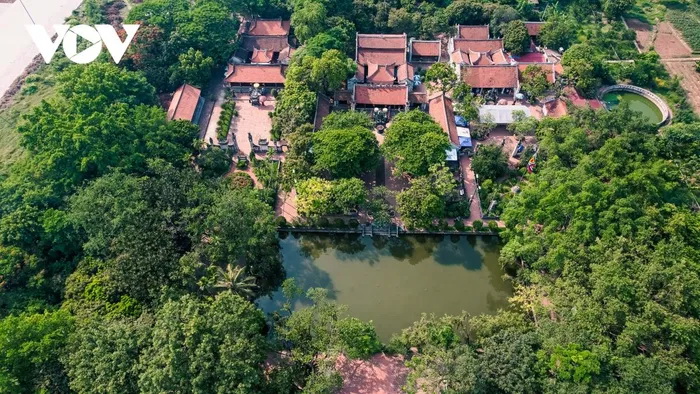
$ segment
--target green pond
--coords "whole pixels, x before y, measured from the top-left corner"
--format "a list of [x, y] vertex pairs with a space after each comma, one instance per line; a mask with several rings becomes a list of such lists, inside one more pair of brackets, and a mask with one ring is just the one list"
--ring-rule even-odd
[[602, 98], [608, 108], [613, 108], [624, 102], [628, 104], [630, 109], [641, 113], [653, 124], [658, 124], [664, 119], [661, 110], [650, 100], [638, 94], [631, 92], [616, 91], [607, 93]]
[[[280, 241], [287, 276], [295, 279], [297, 284], [304, 289], [319, 287], [328, 288], [330, 299], [348, 306], [348, 314], [366, 321], [372, 320], [381, 339], [386, 342], [391, 336], [420, 318], [421, 313], [458, 314], [464, 310], [472, 314], [491, 313], [507, 305], [507, 299], [513, 294], [510, 282], [503, 280], [503, 272], [498, 261], [501, 245], [497, 237], [453, 236], [404, 236], [397, 238], [375, 237], [362, 237], [358, 235], [324, 235], [306, 234], [283, 234]], [[280, 308], [283, 298], [280, 291], [269, 297], [257, 301], [263, 310], [270, 312]], [[295, 307], [303, 306], [303, 302], [297, 299]]]

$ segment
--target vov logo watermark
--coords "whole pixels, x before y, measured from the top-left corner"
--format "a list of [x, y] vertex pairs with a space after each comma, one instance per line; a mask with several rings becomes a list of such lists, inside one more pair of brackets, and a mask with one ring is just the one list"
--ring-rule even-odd
[[[54, 25], [57, 37], [53, 42], [43, 25], [27, 25], [26, 28], [47, 64], [51, 61], [61, 43], [65, 54], [72, 62], [80, 64], [87, 64], [93, 62], [101, 53], [104, 44], [115, 63], [119, 63], [126, 51], [140, 25], [122, 25], [127, 36], [123, 42], [113, 26], [104, 24], [95, 26], [81, 25], [72, 26], [68, 25]], [[78, 35], [93, 44], [78, 54]]]

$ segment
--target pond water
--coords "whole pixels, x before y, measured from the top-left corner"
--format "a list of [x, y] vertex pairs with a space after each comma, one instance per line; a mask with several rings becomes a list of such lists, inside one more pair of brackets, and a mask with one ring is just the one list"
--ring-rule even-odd
[[663, 120], [663, 116], [661, 111], [658, 106], [648, 99], [638, 94], [631, 92], [617, 91], [606, 93], [602, 98], [608, 108], [614, 108], [624, 101], [628, 104], [630, 109], [641, 113], [648, 119], [650, 123], [657, 124]]
[[[503, 273], [498, 260], [501, 245], [497, 237], [453, 236], [403, 236], [399, 238], [371, 237], [347, 235], [290, 234], [280, 240], [287, 276], [295, 278], [297, 284], [304, 289], [319, 287], [327, 288], [332, 300], [348, 306], [348, 314], [366, 321], [373, 321], [380, 339], [387, 341], [391, 336], [420, 318], [421, 313], [458, 314], [464, 310], [472, 314], [491, 313], [506, 306], [512, 291], [510, 283], [502, 278]], [[263, 298], [257, 302], [268, 313], [279, 308], [284, 298], [280, 291], [271, 298]], [[297, 300], [295, 308], [303, 303]]]

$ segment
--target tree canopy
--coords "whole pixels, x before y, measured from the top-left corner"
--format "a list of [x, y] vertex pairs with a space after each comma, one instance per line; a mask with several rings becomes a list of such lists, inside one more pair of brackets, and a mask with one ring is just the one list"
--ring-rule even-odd
[[400, 172], [418, 176], [428, 174], [428, 169], [433, 165], [442, 163], [445, 159], [445, 152], [450, 146], [447, 135], [442, 129], [427, 113], [417, 110], [401, 113], [394, 117], [390, 126], [387, 130], [385, 140], [382, 149], [387, 158], [395, 162], [396, 169]]
[[373, 132], [366, 128], [359, 126], [343, 129], [324, 129], [314, 134], [313, 148], [315, 161], [315, 170], [322, 172], [327, 172], [333, 177], [343, 178], [356, 177], [368, 171], [375, 169], [379, 161], [379, 147]]

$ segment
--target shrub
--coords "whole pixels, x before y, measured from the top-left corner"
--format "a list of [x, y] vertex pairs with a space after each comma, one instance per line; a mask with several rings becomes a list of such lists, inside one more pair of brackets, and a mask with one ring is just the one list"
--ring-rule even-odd
[[464, 230], [462, 231], [469, 232], [473, 230], [473, 227], [471, 226], [465, 225], [464, 228]]
[[488, 227], [490, 231], [494, 232], [498, 232], [499, 230], [499, 228], [497, 223], [498, 222], [492, 221], [488, 223]]
[[226, 138], [232, 122], [232, 118], [237, 115], [237, 111], [235, 108], [235, 101], [226, 101], [221, 108], [222, 108], [219, 119], [217, 123], [217, 128], [216, 132], [218, 138], [222, 140]]
[[218, 177], [224, 175], [229, 171], [231, 164], [231, 159], [226, 151], [217, 147], [209, 147], [205, 150], [196, 158], [196, 162], [200, 169], [203, 176], [209, 178]]
[[481, 231], [483, 228], [483, 222], [479, 220], [477, 220], [473, 222], [473, 227], [475, 231]]
[[442, 230], [447, 230], [449, 227], [449, 225], [447, 221], [445, 220], [440, 220], [438, 223], [438, 228]]
[[325, 228], [330, 226], [330, 223], [328, 219], [324, 217], [320, 217], [322, 218], [318, 219], [317, 224], [320, 228], [321, 227]]
[[454, 228], [458, 231], [464, 231], [465, 227], [464, 223], [460, 220], [457, 220], [454, 225]]
[[344, 345], [344, 349], [349, 358], [357, 359], [358, 358], [365, 359], [380, 351], [382, 346], [377, 337], [376, 332], [371, 322], [364, 322], [356, 318], [351, 317], [342, 319], [338, 323], [338, 330], [341, 341]]
[[230, 178], [230, 184], [232, 188], [237, 189], [252, 189], [254, 186], [254, 182], [252, 178], [247, 173], [241, 172], [234, 172]]
[[246, 170], [244, 169], [248, 168], [248, 161], [244, 160], [238, 160], [236, 164], [236, 168], [242, 170]]
[[357, 228], [359, 225], [360, 224], [358, 220], [354, 219], [350, 219], [348, 222], [348, 227], [353, 228]]
[[346, 227], [344, 219], [338, 218], [334, 220], [334, 227], [337, 228], [344, 228]]
[[277, 227], [282, 228], [286, 228], [288, 224], [286, 218], [282, 216], [279, 216], [275, 219]]

